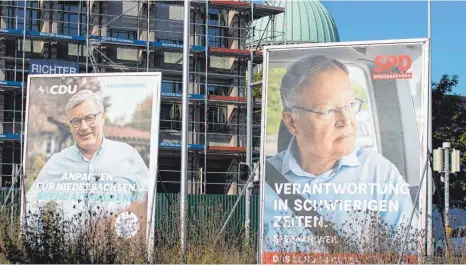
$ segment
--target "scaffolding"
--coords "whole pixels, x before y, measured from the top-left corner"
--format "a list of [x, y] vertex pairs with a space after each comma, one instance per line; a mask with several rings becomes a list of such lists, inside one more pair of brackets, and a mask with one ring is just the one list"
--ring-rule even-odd
[[[163, 76], [160, 125], [159, 183], [164, 184], [158, 190], [168, 192], [179, 192], [179, 166], [181, 130], [181, 96], [183, 33], [182, 1], [156, 1], [150, 0], [126, 1], [98, 1], [92, 0], [70, 1], [39, 1], [2, 1], [0, 7], [0, 96], [2, 125], [0, 154], [2, 169], [1, 186], [7, 186], [13, 179], [8, 166], [21, 165], [23, 143], [25, 92], [29, 61], [34, 58], [78, 63], [81, 73], [96, 72], [162, 72]], [[271, 29], [274, 33], [274, 16], [283, 12], [283, 8], [271, 6], [266, 3], [258, 4], [252, 1], [194, 0], [191, 5], [190, 38], [189, 139], [189, 193], [217, 193], [238, 194], [238, 187], [244, 185], [238, 182], [238, 163], [246, 161], [247, 137], [252, 137], [252, 154], [258, 157], [260, 140], [260, 116], [254, 118], [253, 130], [248, 135], [246, 114], [248, 109], [247, 92], [249, 72], [255, 67], [248, 68], [248, 61], [259, 66], [262, 57], [260, 41], [254, 41], [254, 36], [259, 33], [254, 27], [254, 20], [269, 17]], [[249, 104], [257, 113], [262, 105], [259, 99]], [[12, 148], [13, 152], [4, 151]]]

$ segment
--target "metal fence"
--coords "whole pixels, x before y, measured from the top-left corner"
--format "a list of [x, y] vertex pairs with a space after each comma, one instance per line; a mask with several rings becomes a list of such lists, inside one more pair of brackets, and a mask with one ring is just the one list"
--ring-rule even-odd
[[[187, 200], [188, 206], [188, 238], [195, 240], [199, 238], [204, 240], [207, 237], [212, 236], [216, 237], [219, 233], [223, 225], [240, 195], [212, 194], [189, 194]], [[167, 237], [175, 236], [178, 239], [179, 215], [179, 193], [158, 193], [156, 200], [157, 210], [155, 224], [156, 234], [161, 238], [167, 239]], [[243, 196], [236, 208], [233, 215], [222, 234], [223, 238], [227, 240], [243, 240], [245, 231], [245, 197]], [[250, 239], [255, 243], [258, 237], [259, 225], [260, 202], [258, 194], [251, 197]]]
[[[21, 194], [19, 190], [17, 189], [11, 191], [12, 192], [9, 196], [7, 201], [6, 201], [8, 194], [10, 190], [9, 188], [0, 188], [0, 213], [2, 217], [6, 217], [11, 215], [11, 211], [13, 208], [14, 213], [14, 217], [18, 217], [20, 213], [20, 206]], [[11, 204], [12, 200], [12, 196], [14, 196], [14, 203], [13, 205]]]
[[[240, 195], [212, 194], [189, 194], [187, 200], [189, 207], [188, 237], [194, 240], [201, 239], [210, 236], [217, 236], [220, 230], [231, 211], [239, 196]], [[179, 222], [179, 193], [157, 193], [156, 202], [156, 216], [155, 225], [156, 233], [159, 238], [178, 240], [179, 236], [178, 232]], [[243, 195], [234, 212], [234, 213], [222, 235], [227, 240], [239, 240], [244, 238], [245, 226], [245, 199]], [[258, 237], [259, 227], [260, 200], [258, 195], [252, 195], [251, 202], [250, 238], [255, 244]], [[10, 216], [11, 208], [11, 195], [6, 205], [5, 200], [9, 190], [5, 188], [0, 190], [0, 206], [2, 211], [2, 215], [6, 215]], [[15, 199], [13, 208], [17, 218], [20, 212], [20, 193], [17, 189], [14, 193]]]

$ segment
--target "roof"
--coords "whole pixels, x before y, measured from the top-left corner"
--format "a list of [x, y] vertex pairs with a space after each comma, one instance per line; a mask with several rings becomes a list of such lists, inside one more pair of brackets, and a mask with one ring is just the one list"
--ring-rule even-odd
[[145, 131], [136, 129], [129, 127], [117, 126], [111, 125], [108, 125], [104, 126], [104, 134], [106, 137], [113, 138], [124, 139], [149, 141], [151, 136], [150, 132]]
[[298, 1], [278, 0], [270, 0], [266, 1], [271, 5], [285, 8], [285, 13], [276, 15], [275, 22], [275, 35], [272, 31], [271, 20], [269, 23], [269, 18], [263, 18], [255, 22], [255, 29], [254, 38], [256, 46], [259, 42], [264, 45], [272, 42], [276, 44], [289, 43], [320, 42], [338, 42], [340, 41], [336, 23], [326, 8], [317, 0]]

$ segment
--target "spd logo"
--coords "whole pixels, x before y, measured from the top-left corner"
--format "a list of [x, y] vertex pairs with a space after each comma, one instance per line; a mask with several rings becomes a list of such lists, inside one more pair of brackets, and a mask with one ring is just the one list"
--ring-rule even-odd
[[374, 60], [375, 66], [373, 76], [373, 80], [383, 80], [404, 79], [412, 79], [412, 73], [406, 71], [410, 69], [412, 62], [411, 57], [407, 55], [398, 55], [396, 56], [376, 56]]

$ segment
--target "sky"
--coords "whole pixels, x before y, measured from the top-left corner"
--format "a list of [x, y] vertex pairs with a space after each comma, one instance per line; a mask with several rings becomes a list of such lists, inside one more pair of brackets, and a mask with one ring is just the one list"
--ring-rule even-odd
[[[334, 19], [337, 26], [341, 41], [381, 40], [390, 39], [423, 38], [428, 37], [427, 14], [427, 1], [326, 1], [322, 0], [322, 4], [326, 7]], [[431, 1], [431, 25], [432, 81], [439, 81], [443, 74], [459, 75], [459, 84], [452, 92], [466, 96], [466, 1]]]

